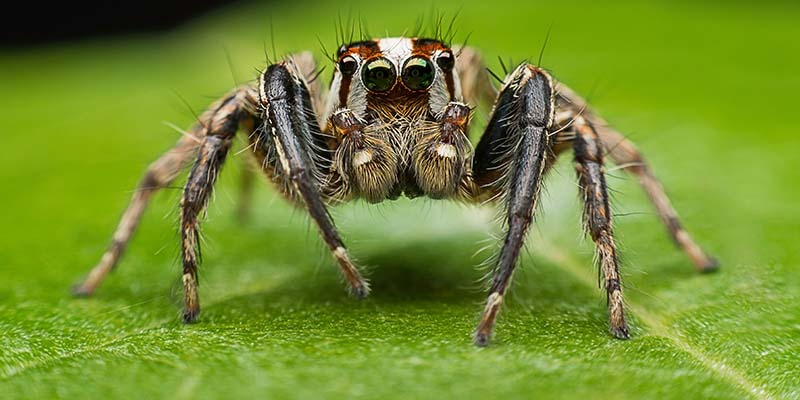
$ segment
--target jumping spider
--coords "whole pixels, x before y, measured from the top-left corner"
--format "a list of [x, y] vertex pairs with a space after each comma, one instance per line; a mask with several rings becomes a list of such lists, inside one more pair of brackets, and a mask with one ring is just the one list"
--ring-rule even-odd
[[[149, 167], [125, 212], [105, 255], [75, 292], [89, 296], [116, 265], [152, 195], [170, 184], [184, 167], [194, 160], [180, 203], [184, 301], [183, 321], [195, 323], [200, 310], [197, 286], [198, 249], [198, 217], [203, 212], [237, 130], [246, 133], [250, 151], [270, 179], [291, 202], [307, 210], [335, 258], [352, 294], [360, 300], [369, 294], [369, 285], [351, 260], [326, 207], [358, 198], [374, 203], [401, 196], [503, 203], [507, 231], [496, 264], [488, 299], [474, 335], [476, 345], [487, 345], [534, 213], [544, 177], [559, 155], [572, 148], [584, 208], [583, 219], [585, 230], [595, 243], [609, 308], [611, 335], [622, 340], [628, 337], [604, 166], [604, 156], [637, 177], [674, 240], [701, 272], [715, 269], [718, 263], [704, 253], [683, 228], [661, 185], [633, 144], [587, 108], [586, 101], [538, 67], [524, 62], [507, 75], [499, 90], [494, 87], [478, 53], [470, 48], [452, 48], [440, 40], [403, 37], [358, 41], [339, 47], [332, 82], [326, 94], [317, 78], [317, 68], [310, 52], [295, 54], [269, 66], [254, 85], [235, 88], [205, 111], [188, 135]], [[493, 101], [494, 106], [488, 123], [474, 150], [467, 135], [472, 106]]]

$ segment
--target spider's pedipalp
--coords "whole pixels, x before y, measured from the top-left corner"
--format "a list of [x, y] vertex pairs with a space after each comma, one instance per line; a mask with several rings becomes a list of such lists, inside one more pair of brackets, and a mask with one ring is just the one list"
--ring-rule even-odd
[[450, 102], [445, 107], [436, 124], [431, 124], [431, 128], [417, 135], [416, 142], [411, 150], [410, 162], [415, 174], [416, 185], [431, 198], [448, 198], [458, 195], [463, 189], [464, 177], [469, 169], [471, 147], [466, 134], [471, 111], [469, 107], [459, 102]]

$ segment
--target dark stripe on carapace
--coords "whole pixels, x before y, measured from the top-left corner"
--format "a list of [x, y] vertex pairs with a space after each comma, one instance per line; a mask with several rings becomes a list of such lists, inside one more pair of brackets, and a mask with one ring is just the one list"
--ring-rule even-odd
[[[346, 56], [350, 54], [356, 54], [363, 59], [367, 59], [382, 54], [377, 40], [371, 40], [367, 41], [360, 41], [342, 45], [337, 52], [337, 64]], [[350, 88], [353, 76], [352, 75], [342, 74], [342, 78], [339, 89], [339, 103], [340, 107], [346, 107], [349, 95]]]
[[445, 72], [444, 75], [446, 85], [450, 98], [451, 102], [456, 100], [455, 97], [455, 88], [454, 77], [455, 71], [454, 69], [449, 72]]
[[349, 94], [350, 87], [352, 79], [352, 75], [348, 75], [342, 74], [342, 77], [339, 89], [339, 107], [346, 107]]

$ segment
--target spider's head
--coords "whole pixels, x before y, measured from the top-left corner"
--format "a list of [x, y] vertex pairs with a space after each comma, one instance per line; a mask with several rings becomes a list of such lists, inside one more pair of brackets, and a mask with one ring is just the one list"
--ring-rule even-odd
[[442, 111], [447, 102], [459, 100], [461, 96], [460, 86], [455, 70], [455, 53], [440, 40], [416, 38], [385, 38], [356, 42], [342, 45], [337, 52], [336, 68], [331, 88], [331, 99], [335, 109], [347, 107], [363, 118], [373, 115], [385, 115], [415, 118], [427, 113], [436, 114]]

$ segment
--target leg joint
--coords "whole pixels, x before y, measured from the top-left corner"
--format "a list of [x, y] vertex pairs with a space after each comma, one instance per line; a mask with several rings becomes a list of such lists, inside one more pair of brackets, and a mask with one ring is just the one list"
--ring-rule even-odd
[[295, 93], [295, 83], [296, 81], [294, 73], [290, 70], [285, 62], [280, 62], [269, 66], [260, 76], [259, 87], [259, 99], [262, 106], [266, 107], [272, 103], [279, 101], [284, 101], [292, 99]]

